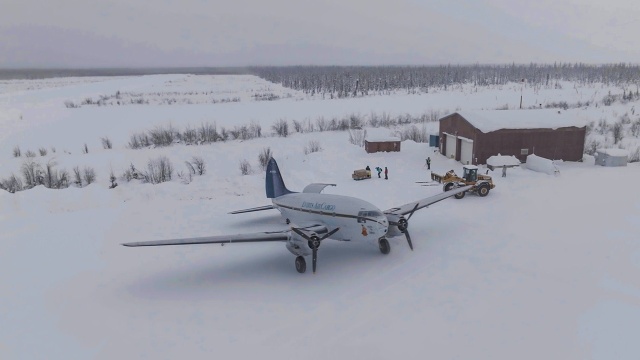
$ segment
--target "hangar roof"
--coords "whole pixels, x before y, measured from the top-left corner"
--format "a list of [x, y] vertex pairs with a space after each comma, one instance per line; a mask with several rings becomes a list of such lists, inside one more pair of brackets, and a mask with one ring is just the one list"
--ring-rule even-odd
[[472, 125], [484, 133], [490, 132], [502, 129], [554, 129], [566, 127], [582, 127], [586, 126], [586, 119], [579, 117], [577, 113], [568, 111], [553, 109], [538, 109], [534, 110], [489, 110], [467, 111], [459, 111], [458, 113]]

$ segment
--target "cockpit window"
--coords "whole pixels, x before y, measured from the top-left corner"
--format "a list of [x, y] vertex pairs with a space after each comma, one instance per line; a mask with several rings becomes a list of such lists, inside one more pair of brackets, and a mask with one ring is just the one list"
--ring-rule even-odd
[[382, 216], [382, 213], [378, 211], [374, 210], [370, 210], [366, 211], [360, 211], [358, 214], [358, 223], [362, 223], [366, 222], [366, 218], [373, 219]]

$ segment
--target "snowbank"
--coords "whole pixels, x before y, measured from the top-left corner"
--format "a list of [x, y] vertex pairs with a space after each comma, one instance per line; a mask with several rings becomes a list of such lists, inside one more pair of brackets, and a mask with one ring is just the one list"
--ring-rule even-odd
[[527, 169], [548, 174], [555, 174], [559, 172], [558, 168], [554, 164], [552, 160], [541, 157], [533, 154], [527, 156], [526, 167]]
[[521, 164], [520, 160], [518, 159], [514, 156], [513, 155], [509, 156], [504, 156], [499, 154], [489, 157], [487, 160], [487, 165], [494, 166], [492, 167], [511, 166], [517, 166]]

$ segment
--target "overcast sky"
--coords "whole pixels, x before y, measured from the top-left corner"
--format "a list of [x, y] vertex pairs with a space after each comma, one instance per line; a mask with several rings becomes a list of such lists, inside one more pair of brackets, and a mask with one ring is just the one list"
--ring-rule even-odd
[[610, 63], [615, 62], [640, 63], [640, 2], [636, 0], [386, 0], [228, 0], [0, 0], [0, 67], [124, 67], [284, 65], [343, 65], [440, 64], [562, 62]]

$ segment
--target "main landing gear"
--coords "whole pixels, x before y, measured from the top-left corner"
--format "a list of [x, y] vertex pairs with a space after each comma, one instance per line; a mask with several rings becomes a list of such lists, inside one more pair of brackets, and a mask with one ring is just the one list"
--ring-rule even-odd
[[303, 256], [297, 256], [295, 260], [295, 264], [296, 270], [300, 273], [304, 273], [306, 270], [306, 262]]
[[379, 248], [382, 254], [389, 254], [391, 249], [390, 246], [390, 245], [387, 239], [383, 237], [384, 238], [380, 238], [378, 241]]

